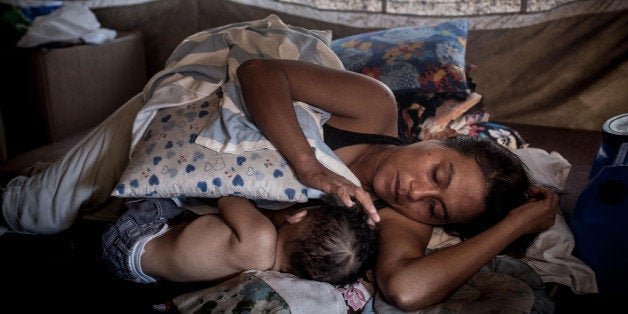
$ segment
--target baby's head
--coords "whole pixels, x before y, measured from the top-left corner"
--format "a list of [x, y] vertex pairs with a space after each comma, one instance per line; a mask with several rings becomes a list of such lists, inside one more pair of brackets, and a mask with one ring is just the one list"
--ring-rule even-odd
[[367, 224], [368, 217], [364, 211], [358, 207], [347, 208], [342, 206], [315, 206], [305, 208], [307, 214], [300, 223], [299, 231], [286, 242], [284, 248], [289, 264], [290, 272], [304, 279], [327, 282], [336, 285], [344, 285], [356, 282], [370, 265], [378, 249], [378, 235], [377, 230]]

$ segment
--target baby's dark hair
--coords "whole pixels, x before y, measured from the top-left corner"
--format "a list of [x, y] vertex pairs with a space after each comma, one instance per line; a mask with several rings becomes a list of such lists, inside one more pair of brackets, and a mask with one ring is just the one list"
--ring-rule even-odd
[[291, 272], [304, 279], [326, 282], [335, 285], [343, 285], [355, 283], [365, 272], [377, 253], [378, 247], [378, 230], [367, 223], [367, 215], [362, 209], [356, 206], [349, 208], [341, 206], [315, 206], [306, 208], [308, 212], [307, 217], [307, 229], [300, 237], [290, 240], [286, 245], [286, 250], [290, 260]]
[[[445, 145], [455, 150], [465, 156], [474, 158], [479, 166], [487, 182], [486, 193], [484, 197], [485, 209], [482, 214], [469, 223], [443, 225], [444, 230], [448, 233], [466, 239], [476, 235], [486, 230], [505, 218], [510, 211], [526, 203], [529, 198], [528, 192], [532, 184], [526, 167], [522, 160], [512, 151], [496, 142], [491, 140], [477, 137], [460, 135], [455, 137], [448, 138], [444, 140]], [[539, 233], [531, 233], [523, 236], [511, 243], [502, 253], [520, 257]]]

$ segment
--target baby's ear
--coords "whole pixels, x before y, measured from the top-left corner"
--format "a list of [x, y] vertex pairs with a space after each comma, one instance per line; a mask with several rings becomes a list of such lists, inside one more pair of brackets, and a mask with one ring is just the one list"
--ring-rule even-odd
[[304, 219], [307, 215], [308, 214], [307, 210], [302, 210], [290, 215], [288, 215], [286, 221], [291, 224], [294, 224], [299, 222]]

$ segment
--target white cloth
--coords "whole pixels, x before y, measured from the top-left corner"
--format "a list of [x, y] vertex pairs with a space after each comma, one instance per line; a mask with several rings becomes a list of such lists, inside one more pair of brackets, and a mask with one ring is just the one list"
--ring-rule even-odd
[[66, 2], [63, 6], [59, 8], [47, 15], [37, 16], [29, 27], [27, 31], [17, 43], [17, 47], [36, 47], [43, 44], [58, 42], [67, 42], [78, 43], [82, 41], [91, 44], [98, 44], [116, 37], [117, 31], [113, 30], [102, 28], [95, 16], [88, 8], [81, 5]]
[[[570, 287], [574, 293], [597, 293], [598, 291], [595, 274], [591, 268], [572, 254], [575, 244], [574, 235], [560, 212], [556, 217], [555, 224], [547, 230], [541, 233], [527, 251], [523, 261], [530, 265], [540, 276], [544, 282], [555, 282]], [[556, 152], [549, 153], [544, 150], [536, 148], [526, 148], [513, 150], [524, 162], [528, 168], [531, 176], [536, 184], [550, 186], [563, 189], [571, 166], [569, 162]]]
[[[69, 228], [74, 222], [80, 210], [93, 208], [104, 203], [109, 197], [112, 189], [127, 165], [128, 161], [132, 127], [135, 115], [144, 104], [139, 93], [123, 105], [73, 147], [62, 157], [43, 171], [31, 177], [19, 176], [10, 181], [4, 191], [2, 203], [2, 212], [10, 230], [21, 233], [44, 234], [54, 234]], [[2, 234], [8, 230], [0, 230]]]

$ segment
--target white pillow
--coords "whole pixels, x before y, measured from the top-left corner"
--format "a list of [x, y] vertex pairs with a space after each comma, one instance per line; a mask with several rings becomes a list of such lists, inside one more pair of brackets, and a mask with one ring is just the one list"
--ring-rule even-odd
[[144, 197], [165, 198], [185, 196], [214, 198], [229, 195], [240, 195], [249, 199], [288, 202], [305, 202], [308, 198], [308, 192], [313, 190], [305, 186], [298, 180], [289, 164], [278, 151], [265, 149], [235, 154], [220, 153], [195, 143], [195, 138], [213, 114], [218, 114], [219, 97], [214, 93], [204, 99], [188, 105], [160, 109], [152, 121], [131, 155], [131, 160], [112, 193], [115, 197]]

